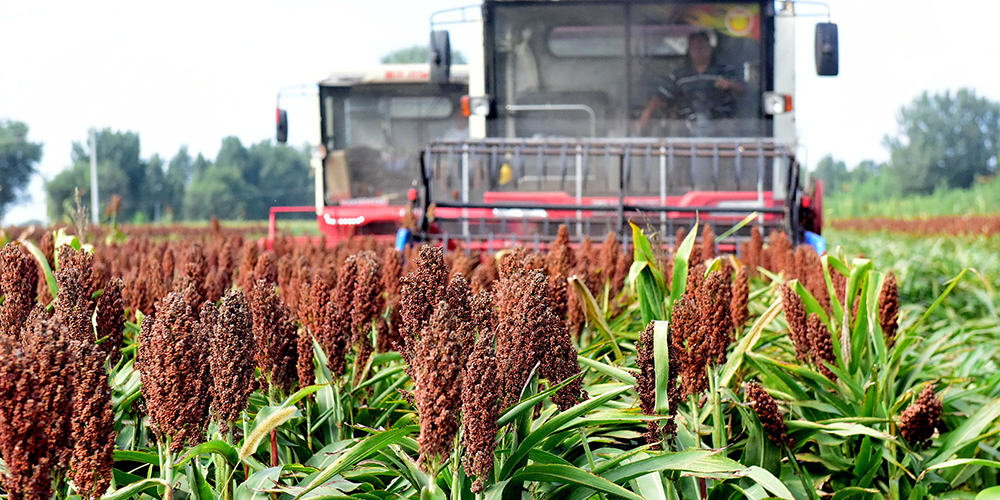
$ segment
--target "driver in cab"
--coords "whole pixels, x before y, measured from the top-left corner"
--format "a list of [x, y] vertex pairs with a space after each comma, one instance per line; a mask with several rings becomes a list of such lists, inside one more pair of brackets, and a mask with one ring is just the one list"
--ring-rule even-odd
[[674, 116], [687, 120], [688, 127], [694, 135], [709, 135], [710, 119], [732, 118], [735, 99], [746, 91], [743, 83], [739, 81], [735, 71], [727, 65], [715, 61], [709, 35], [706, 31], [699, 31], [688, 35], [688, 57], [685, 65], [671, 73], [666, 81], [654, 93], [639, 119], [637, 127], [639, 133], [643, 134], [653, 114], [666, 107], [675, 111]]

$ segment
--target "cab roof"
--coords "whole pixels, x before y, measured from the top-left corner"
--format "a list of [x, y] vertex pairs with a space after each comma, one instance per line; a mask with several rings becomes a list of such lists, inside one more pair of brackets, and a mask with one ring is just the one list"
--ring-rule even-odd
[[[422, 64], [388, 64], [378, 65], [365, 69], [334, 71], [318, 83], [322, 86], [350, 86], [360, 84], [398, 83], [420, 83], [429, 82], [430, 64], [424, 63]], [[468, 83], [469, 68], [467, 64], [451, 65], [451, 83]]]

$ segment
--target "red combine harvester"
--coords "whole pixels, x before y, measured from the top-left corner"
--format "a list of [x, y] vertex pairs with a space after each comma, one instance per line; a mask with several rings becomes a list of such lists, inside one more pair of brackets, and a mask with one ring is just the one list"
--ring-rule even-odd
[[[418, 166], [418, 192], [409, 194], [420, 222], [415, 238], [492, 250], [523, 244], [545, 247], [564, 223], [574, 239], [602, 238], [610, 231], [627, 238], [628, 221], [658, 231], [668, 242], [679, 227], [689, 228], [697, 219], [720, 235], [753, 213], [761, 227], [786, 231], [794, 240], [822, 246], [822, 185], [805, 185], [796, 154], [798, 149], [793, 106], [795, 90], [795, 3], [766, 1], [700, 2], [680, 1], [537, 1], [485, 0], [478, 18], [468, 22], [466, 8], [458, 9], [482, 42], [466, 52], [471, 64], [451, 75], [449, 32], [434, 30], [436, 16], [432, 17], [431, 62], [425, 88], [451, 88], [455, 81], [468, 82], [468, 93], [459, 106], [468, 117], [468, 137], [435, 134], [419, 148], [422, 153], [405, 164]], [[370, 203], [362, 210], [353, 210], [351, 202], [374, 193], [356, 193], [341, 193], [340, 206], [316, 207], [326, 235], [369, 234], [391, 237], [400, 228], [404, 211]], [[838, 74], [837, 26], [827, 22], [816, 24], [816, 73], [824, 77]], [[324, 117], [324, 142], [343, 136], [346, 109], [337, 109], [333, 125]], [[336, 161], [324, 160], [327, 203], [339, 200], [331, 195]], [[746, 226], [718, 244], [733, 250], [750, 232]], [[334, 94], [321, 92], [321, 110]], [[352, 229], [343, 233], [330, 232], [341, 224]], [[386, 139], [397, 133], [383, 129]]]

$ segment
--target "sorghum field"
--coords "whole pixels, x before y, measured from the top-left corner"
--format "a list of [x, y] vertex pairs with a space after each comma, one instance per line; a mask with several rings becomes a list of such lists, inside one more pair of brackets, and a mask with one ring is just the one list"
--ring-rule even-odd
[[29, 231], [0, 238], [0, 444], [2, 487], [7, 498], [442, 499], [700, 499], [996, 498], [1000, 462], [1000, 304], [995, 240], [874, 240], [858, 233], [836, 232], [831, 241], [844, 243], [821, 256], [779, 234], [754, 234], [734, 255], [720, 255], [709, 229], [677, 235], [675, 249], [634, 225], [629, 246], [610, 238], [573, 247], [563, 237], [544, 253], [521, 249], [488, 255], [424, 246], [402, 252], [363, 238], [332, 248], [281, 241], [268, 252], [238, 232], [216, 226], [175, 235], [147, 232]]

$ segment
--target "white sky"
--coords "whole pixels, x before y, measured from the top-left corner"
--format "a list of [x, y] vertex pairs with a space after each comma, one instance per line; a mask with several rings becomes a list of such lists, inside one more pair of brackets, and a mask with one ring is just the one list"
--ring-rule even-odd
[[[476, 0], [367, 0], [240, 0], [151, 2], [116, 0], [79, 1], [0, 0], [0, 118], [26, 122], [30, 140], [44, 143], [44, 156], [30, 190], [31, 200], [10, 208], [3, 225], [44, 218], [45, 206], [42, 178], [50, 179], [69, 165], [72, 141], [84, 142], [89, 126], [139, 133], [143, 159], [158, 154], [167, 161], [186, 143], [191, 154], [214, 158], [224, 136], [235, 135], [246, 145], [273, 137], [275, 99], [279, 88], [314, 83], [334, 69], [368, 67], [394, 49], [428, 42], [430, 12], [469, 4]], [[980, 95], [1000, 102], [1000, 63], [995, 56], [1000, 45], [1000, 1], [977, 0], [954, 3], [925, 0], [829, 0], [834, 22], [840, 24], [840, 76], [829, 79], [814, 76], [812, 28], [818, 18], [804, 17], [797, 20], [797, 124], [810, 166], [829, 153], [853, 166], [864, 159], [887, 160], [881, 137], [896, 133], [896, 112], [925, 89], [934, 92], [971, 86]], [[290, 144], [305, 144], [317, 130], [315, 97], [286, 97], [281, 102], [290, 112]], [[469, 40], [453, 28], [453, 46], [460, 50]]]

